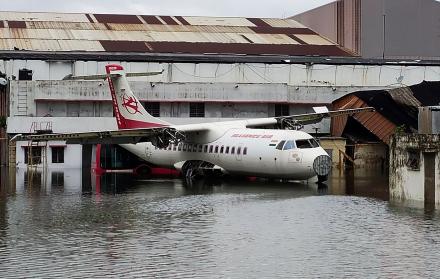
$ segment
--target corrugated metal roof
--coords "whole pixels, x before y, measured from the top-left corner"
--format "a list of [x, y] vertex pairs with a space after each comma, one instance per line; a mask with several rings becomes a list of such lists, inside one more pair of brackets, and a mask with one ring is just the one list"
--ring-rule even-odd
[[130, 52], [135, 51], [202, 54], [207, 53], [230, 53], [256, 55], [263, 54], [300, 55], [343, 56], [352, 56], [343, 49], [293, 20], [289, 19], [271, 19], [249, 18], [160, 16], [150, 15], [78, 14], [0, 12], [0, 20], [4, 20], [6, 26], [0, 29], [0, 34], [3, 39], [0, 50], [7, 50], [22, 49], [40, 51], [69, 51], [73, 50]]
[[74, 22], [89, 22], [85, 14], [73, 13], [59, 13], [37, 12], [20, 12], [0, 11], [0, 19], [5, 20], [11, 20], [34, 21], [53, 21]]

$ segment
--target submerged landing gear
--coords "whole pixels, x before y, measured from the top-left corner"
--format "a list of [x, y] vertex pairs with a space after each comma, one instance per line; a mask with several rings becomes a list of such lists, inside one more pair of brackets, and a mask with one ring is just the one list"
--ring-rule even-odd
[[197, 180], [201, 178], [208, 179], [220, 176], [222, 174], [220, 170], [218, 169], [214, 169], [214, 164], [208, 162], [202, 161], [188, 161], [183, 164], [181, 171], [184, 177], [185, 181], [188, 186], [192, 186], [196, 180]]

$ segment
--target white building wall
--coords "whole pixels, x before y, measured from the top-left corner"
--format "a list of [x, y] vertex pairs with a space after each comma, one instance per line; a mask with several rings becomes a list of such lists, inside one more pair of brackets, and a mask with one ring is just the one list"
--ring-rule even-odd
[[[42, 158], [42, 163], [37, 165], [37, 169], [42, 169], [46, 167], [53, 170], [59, 169], [72, 168], [81, 168], [82, 164], [82, 145], [76, 144], [67, 145], [62, 141], [50, 141], [46, 143], [39, 143], [39, 146], [47, 151], [42, 151], [42, 156], [46, 156], [45, 165]], [[25, 161], [25, 150], [29, 144], [27, 141], [18, 141], [16, 144], [16, 168], [27, 168], [27, 165]], [[64, 163], [52, 163], [52, 147], [56, 146], [64, 146]]]

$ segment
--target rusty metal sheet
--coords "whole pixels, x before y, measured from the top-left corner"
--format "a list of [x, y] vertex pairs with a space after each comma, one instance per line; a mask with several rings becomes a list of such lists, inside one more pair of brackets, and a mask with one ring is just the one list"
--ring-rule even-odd
[[149, 52], [149, 48], [147, 46], [145, 42], [123, 41], [109, 41], [101, 40], [100, 42], [105, 51], [116, 52]]
[[180, 16], [176, 16], [175, 18], [182, 24], [185, 25], [189, 25], [191, 24], [187, 22], [184, 17]]
[[155, 24], [162, 25], [162, 23], [156, 16], [150, 15], [141, 15], [141, 16], [147, 24]]
[[5, 27], [4, 22], [3, 20], [0, 20], [0, 28], [4, 28]]
[[268, 27], [250, 27], [251, 30], [256, 33], [263, 34], [311, 34], [316, 35], [316, 33], [310, 29], [306, 28], [288, 28]]
[[13, 20], [9, 20], [8, 23], [9, 28], [26, 28], [26, 24], [25, 21], [19, 21]]
[[132, 24], [140, 24], [142, 23], [138, 18], [136, 15], [132, 15], [112, 14], [92, 14], [99, 23], [111, 23]]
[[259, 18], [247, 18], [248, 20], [256, 26], [261, 27], [269, 27], [272, 26], [263, 20], [264, 19]]
[[108, 26], [110, 26], [111, 30], [120, 31], [146, 31], [150, 30], [149, 25], [139, 24], [121, 24], [109, 23]]
[[[375, 135], [384, 142], [388, 143], [390, 136], [395, 132], [396, 125], [387, 119], [378, 112], [371, 112], [369, 113], [362, 113], [351, 116], [355, 119], [368, 130]], [[349, 94], [333, 102], [333, 109], [346, 109], [368, 107], [368, 104], [363, 101], [353, 94]], [[341, 136], [345, 128], [347, 121], [347, 116], [342, 117], [336, 117], [331, 119], [331, 130], [332, 136]]]
[[178, 23], [170, 16], [160, 16], [160, 17], [166, 24], [171, 25], [178, 25]]

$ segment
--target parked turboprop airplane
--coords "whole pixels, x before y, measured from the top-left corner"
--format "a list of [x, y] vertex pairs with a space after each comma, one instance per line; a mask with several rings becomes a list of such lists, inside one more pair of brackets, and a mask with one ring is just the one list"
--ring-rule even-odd
[[147, 112], [131, 91], [126, 77], [157, 74], [159, 73], [125, 73], [121, 65], [106, 65], [106, 75], [71, 77], [69, 79], [108, 79], [116, 119], [119, 130], [81, 133], [33, 135], [18, 135], [13, 140], [65, 140], [69, 143], [116, 143], [153, 165], [179, 169], [188, 178], [198, 175], [208, 175], [214, 172], [237, 175], [303, 180], [318, 176], [319, 181], [325, 181], [332, 165], [330, 157], [311, 135], [298, 130], [302, 125], [320, 122], [323, 118], [374, 110], [370, 107], [366, 108], [332, 111], [327, 110], [308, 114], [208, 123], [180, 125], [174, 125], [152, 116]]

